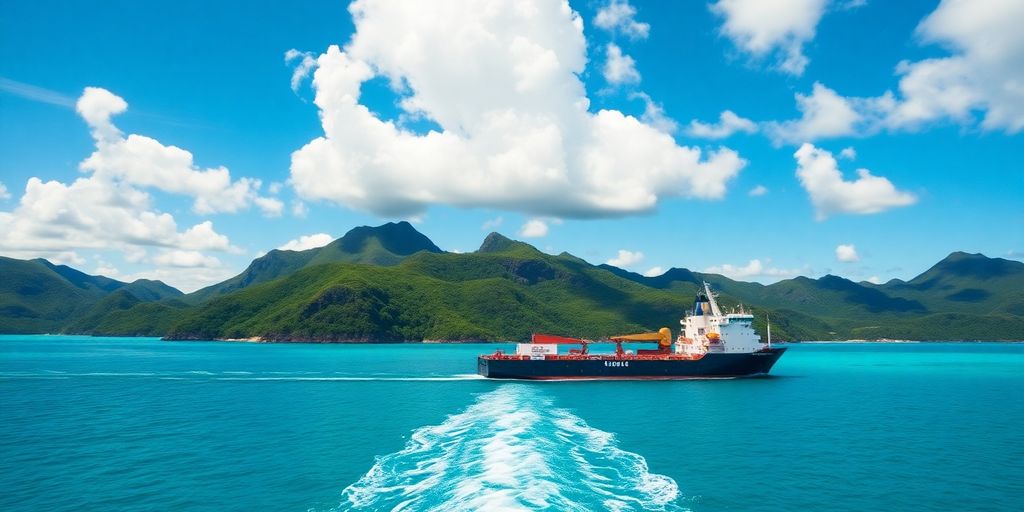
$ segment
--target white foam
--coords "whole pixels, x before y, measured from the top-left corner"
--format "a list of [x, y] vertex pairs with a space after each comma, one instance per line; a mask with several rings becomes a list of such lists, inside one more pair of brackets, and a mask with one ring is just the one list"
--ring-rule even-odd
[[343, 501], [337, 510], [399, 510], [408, 512], [432, 510], [459, 511], [496, 510], [505, 511], [545, 509], [562, 511], [619, 510], [685, 510], [676, 503], [679, 496], [678, 486], [670, 477], [650, 473], [642, 456], [619, 449], [612, 434], [591, 427], [569, 411], [555, 407], [536, 387], [520, 384], [505, 384], [494, 391], [480, 395], [475, 403], [439, 424], [415, 429], [403, 450], [379, 458], [366, 474], [343, 491]]

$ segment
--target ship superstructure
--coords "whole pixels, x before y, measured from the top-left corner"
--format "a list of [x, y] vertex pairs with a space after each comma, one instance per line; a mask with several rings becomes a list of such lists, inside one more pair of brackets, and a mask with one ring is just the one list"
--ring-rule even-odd
[[[478, 372], [486, 377], [521, 379], [671, 379], [744, 376], [768, 373], [786, 348], [771, 345], [769, 326], [768, 341], [763, 343], [752, 327], [754, 316], [742, 310], [723, 314], [708, 283], [703, 283], [701, 290], [697, 293], [693, 307], [680, 322], [682, 329], [673, 344], [670, 328], [662, 328], [656, 332], [615, 336], [599, 341], [535, 333], [530, 343], [518, 343], [515, 354], [506, 354], [501, 351], [478, 357]], [[615, 351], [611, 354], [590, 354], [589, 345], [596, 343], [615, 343]], [[656, 343], [655, 349], [627, 350], [623, 344]], [[561, 354], [559, 346], [579, 345]]]

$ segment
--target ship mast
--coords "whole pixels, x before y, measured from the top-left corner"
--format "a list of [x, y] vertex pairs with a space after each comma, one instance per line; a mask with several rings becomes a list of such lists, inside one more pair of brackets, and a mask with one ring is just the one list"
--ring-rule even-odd
[[705, 281], [703, 283], [706, 296], [707, 295], [712, 312], [713, 315], [717, 317], [721, 317], [722, 315], [721, 311], [710, 288], [710, 284]]

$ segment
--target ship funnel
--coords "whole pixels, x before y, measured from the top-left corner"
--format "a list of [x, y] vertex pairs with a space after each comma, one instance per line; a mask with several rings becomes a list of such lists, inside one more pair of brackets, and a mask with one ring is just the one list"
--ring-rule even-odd
[[710, 308], [708, 307], [709, 301], [707, 297], [704, 293], [700, 293], [696, 294], [693, 316], [702, 316], [709, 312]]

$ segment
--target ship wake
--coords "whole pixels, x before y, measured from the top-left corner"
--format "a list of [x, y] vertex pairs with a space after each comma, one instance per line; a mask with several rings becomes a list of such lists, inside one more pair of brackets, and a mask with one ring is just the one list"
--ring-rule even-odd
[[377, 458], [376, 464], [362, 477], [343, 491], [343, 501], [336, 511], [393, 510], [407, 512], [432, 510], [463, 511], [556, 510], [560, 511], [625, 510], [673, 511], [685, 510], [677, 504], [680, 489], [671, 478], [650, 472], [643, 456], [619, 449], [612, 434], [589, 426], [579, 417], [564, 409], [556, 408], [534, 385], [506, 384], [494, 391], [484, 394], [463, 412], [450, 416], [440, 425], [423, 427], [414, 431], [403, 450]]

